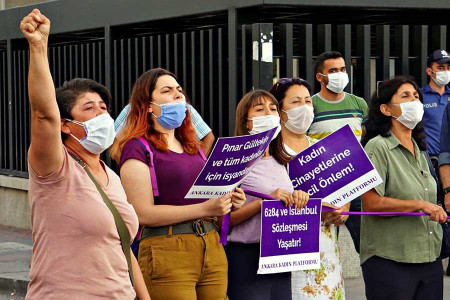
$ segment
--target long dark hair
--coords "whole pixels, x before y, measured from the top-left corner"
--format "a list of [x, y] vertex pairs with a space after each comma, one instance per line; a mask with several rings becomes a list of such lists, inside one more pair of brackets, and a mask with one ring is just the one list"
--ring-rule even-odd
[[[277, 106], [278, 115], [280, 111], [278, 102], [273, 95], [266, 91], [262, 90], [253, 90], [244, 95], [240, 101], [236, 109], [236, 115], [235, 136], [249, 135], [248, 130], [246, 124], [248, 116], [248, 112], [250, 108], [264, 101], [262, 99], [267, 99]], [[287, 164], [293, 157], [288, 154], [284, 147], [281, 133], [277, 136], [270, 144], [269, 149], [269, 154], [275, 158], [277, 162], [283, 165]]]
[[[377, 90], [372, 96], [369, 105], [368, 119], [365, 124], [366, 133], [363, 137], [361, 142], [364, 147], [370, 140], [378, 135], [385, 137], [390, 136], [391, 122], [391, 117], [383, 114], [380, 109], [380, 105], [389, 103], [394, 95], [402, 85], [408, 83], [414, 86], [415, 90], [418, 92], [420, 101], [423, 103], [423, 96], [420, 89], [415, 81], [413, 77], [399, 76], [379, 83]], [[425, 140], [424, 125], [420, 121], [412, 131], [412, 137], [416, 142], [420, 150], [424, 151], [428, 148]]]

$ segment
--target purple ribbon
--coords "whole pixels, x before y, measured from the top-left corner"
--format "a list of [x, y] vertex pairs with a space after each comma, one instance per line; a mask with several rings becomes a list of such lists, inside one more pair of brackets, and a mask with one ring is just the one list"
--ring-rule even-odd
[[243, 189], [243, 192], [246, 194], [257, 197], [262, 199], [273, 200], [278, 200], [280, 199], [276, 199], [271, 196], [261, 193], [253, 191], [247, 189]]
[[230, 222], [230, 216], [231, 212], [223, 216], [222, 221], [221, 231], [220, 236], [220, 244], [225, 245], [227, 244], [227, 237], [229, 232]]
[[[229, 232], [230, 222], [230, 214], [232, 213], [230, 213], [223, 216], [220, 237], [220, 244], [225, 245], [227, 244], [227, 237]], [[266, 194], [265, 194], [252, 191], [251, 190], [243, 189], [244, 193], [250, 195], [255, 196], [259, 198], [270, 200], [278, 200]]]
[[[344, 215], [386, 215], [407, 216], [425, 216], [429, 215], [423, 212], [342, 212], [339, 214]], [[244, 193], [250, 195], [263, 199], [272, 200], [278, 200], [268, 195], [261, 193], [245, 189], [243, 189]], [[322, 206], [322, 211], [328, 212], [331, 211], [335, 211], [336, 209], [326, 206]], [[448, 216], [447, 220], [450, 220], [450, 216]]]

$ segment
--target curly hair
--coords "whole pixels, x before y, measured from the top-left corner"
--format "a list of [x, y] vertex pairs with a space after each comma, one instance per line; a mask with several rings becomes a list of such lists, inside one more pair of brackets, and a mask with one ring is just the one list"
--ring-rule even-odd
[[[417, 92], [418, 92], [420, 101], [423, 103], [423, 96], [420, 89], [415, 81], [413, 77], [405, 76], [398, 76], [381, 82], [372, 96], [369, 105], [368, 119], [365, 123], [365, 128], [366, 132], [362, 139], [361, 143], [364, 146], [373, 138], [379, 135], [386, 137], [390, 136], [390, 130], [392, 126], [391, 117], [385, 115], [381, 112], [380, 107], [383, 104], [388, 104], [401, 86], [404, 84], [412, 84]], [[425, 140], [424, 125], [420, 121], [412, 131], [412, 136], [421, 151], [424, 151], [428, 148]]]

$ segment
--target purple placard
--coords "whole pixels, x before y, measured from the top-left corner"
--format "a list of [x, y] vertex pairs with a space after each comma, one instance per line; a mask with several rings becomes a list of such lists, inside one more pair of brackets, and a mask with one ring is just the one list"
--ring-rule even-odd
[[240, 184], [243, 178], [247, 175], [251, 168], [258, 158], [262, 156], [269, 145], [273, 135], [277, 129], [276, 128], [258, 134], [234, 137], [219, 138], [207, 162], [191, 188], [184, 198], [208, 198], [220, 196], [232, 191]]
[[288, 208], [279, 200], [270, 200], [262, 202], [261, 215], [261, 239], [259, 267], [258, 273], [261, 274], [286, 272], [290, 271], [315, 269], [320, 267], [319, 237], [320, 233], [321, 203], [321, 199], [309, 199], [307, 205], [302, 209], [297, 211], [293, 206]]
[[382, 183], [382, 180], [348, 124], [340, 129], [301, 152], [289, 163], [288, 167], [289, 173], [294, 189], [306, 191], [311, 197], [322, 198], [322, 202], [326, 202], [340, 207], [374, 187]]

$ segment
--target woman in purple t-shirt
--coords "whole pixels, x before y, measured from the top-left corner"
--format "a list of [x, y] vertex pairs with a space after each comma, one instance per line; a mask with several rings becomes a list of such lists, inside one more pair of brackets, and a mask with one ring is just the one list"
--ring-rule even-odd
[[[190, 115], [186, 108], [185, 97], [175, 75], [163, 69], [158, 68], [147, 71], [139, 77], [134, 86], [130, 100], [131, 107], [125, 127], [121, 132], [111, 150], [111, 154], [116, 160], [120, 160], [120, 175], [128, 200], [135, 207], [140, 223], [143, 227], [138, 259], [146, 285], [153, 300], [167, 299], [180, 300], [221, 300], [226, 299], [227, 281], [227, 260], [214, 223], [214, 217], [220, 217], [231, 211], [232, 207], [239, 208], [245, 201], [245, 196], [241, 189], [216, 199], [184, 199], [186, 194], [205, 164], [201, 149], [195, 137]], [[149, 168], [150, 156], [142, 143], [135, 138], [144, 137], [148, 142], [152, 155], [152, 159], [155, 176], [151, 176]], [[155, 178], [157, 183], [157, 192], [152, 187]]]
[[[254, 164], [252, 169], [242, 182], [241, 187], [269, 195], [284, 202], [286, 206], [295, 205], [296, 209], [301, 209], [307, 202], [309, 198], [308, 194], [302, 191], [294, 191], [293, 187], [285, 166], [293, 158], [285, 151], [280, 131], [279, 102], [268, 92], [261, 90], [255, 90], [246, 94], [238, 104], [236, 112], [236, 124], [235, 135], [239, 136], [258, 133], [278, 127], [273, 140], [261, 158]], [[261, 199], [249, 196], [246, 202], [239, 211], [231, 212], [231, 222], [232, 228], [226, 249], [229, 266], [229, 280], [228, 295], [231, 300], [249, 299], [268, 300], [288, 300], [292, 298], [291, 285], [291, 273], [267, 274], [257, 275], [260, 246], [261, 218]]]

